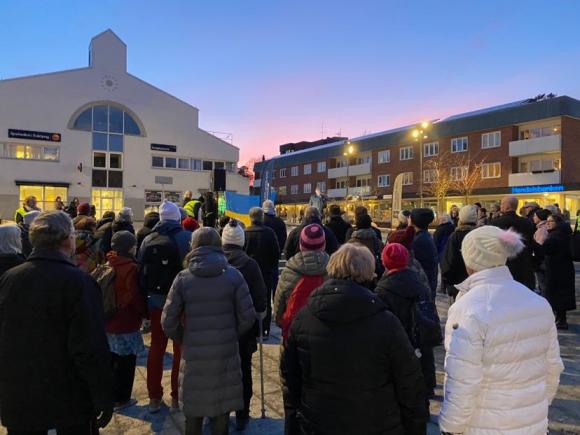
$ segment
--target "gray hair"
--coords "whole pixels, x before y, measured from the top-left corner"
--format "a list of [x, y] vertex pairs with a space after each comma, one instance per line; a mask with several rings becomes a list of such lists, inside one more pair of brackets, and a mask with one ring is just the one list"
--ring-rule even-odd
[[440, 223], [451, 223], [453, 222], [450, 215], [447, 213], [444, 212], [440, 214], [439, 219]]
[[191, 249], [193, 250], [199, 247], [206, 246], [222, 247], [222, 242], [219, 234], [214, 228], [210, 227], [202, 227], [192, 233], [191, 240]]
[[13, 224], [8, 224], [4, 225], [0, 225], [0, 254], [21, 254], [22, 252], [21, 230], [17, 225]]
[[356, 282], [361, 283], [372, 281], [375, 276], [375, 260], [372, 253], [366, 246], [352, 243], [348, 243], [343, 245], [331, 256], [327, 266], [328, 273], [331, 278], [344, 279], [350, 279]]
[[260, 222], [260, 223], [264, 221], [264, 212], [262, 208], [258, 207], [254, 207], [250, 209], [249, 214], [249, 215], [251, 222]]
[[313, 218], [313, 217], [321, 219], [320, 218], [321, 216], [320, 211], [317, 207], [313, 207], [311, 206], [305, 209], [304, 219], [307, 220]]
[[517, 210], [518, 202], [518, 198], [514, 196], [507, 196], [502, 199], [501, 204], [501, 208], [503, 208], [505, 212], [506, 211], [515, 211]]
[[68, 239], [75, 232], [71, 218], [65, 213], [61, 211], [48, 211], [42, 213], [35, 219], [31, 225], [29, 233], [29, 238], [33, 248], [38, 249], [58, 250], [64, 241]]

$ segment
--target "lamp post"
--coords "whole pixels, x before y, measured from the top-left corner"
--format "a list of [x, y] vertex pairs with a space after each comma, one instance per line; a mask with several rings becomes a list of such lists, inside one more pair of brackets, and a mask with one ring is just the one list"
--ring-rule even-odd
[[343, 156], [347, 157], [347, 172], [346, 177], [347, 175], [346, 188], [345, 201], [349, 200], [348, 199], [349, 189], [350, 180], [349, 179], [350, 158], [354, 153], [354, 146], [350, 144], [350, 141], [347, 142], [347, 147], [344, 152]]
[[424, 205], [423, 194], [423, 185], [424, 181], [423, 164], [423, 158], [424, 154], [423, 145], [423, 140], [429, 138], [426, 134], [426, 130], [430, 127], [430, 123], [424, 120], [412, 133], [412, 137], [419, 140], [420, 166], [420, 176], [419, 178], [420, 182], [419, 187], [419, 192], [420, 206], [422, 209]]

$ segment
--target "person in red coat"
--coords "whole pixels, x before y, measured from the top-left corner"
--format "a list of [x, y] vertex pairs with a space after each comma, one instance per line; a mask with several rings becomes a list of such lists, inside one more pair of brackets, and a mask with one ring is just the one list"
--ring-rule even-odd
[[116, 297], [117, 311], [106, 321], [106, 331], [111, 354], [113, 370], [115, 410], [123, 409], [135, 404], [137, 400], [131, 399], [136, 363], [136, 355], [144, 350], [143, 340], [140, 331], [141, 323], [146, 314], [146, 303], [143, 293], [139, 290], [138, 269], [135, 257], [137, 242], [135, 236], [128, 231], [119, 231], [113, 235], [111, 242], [112, 251], [107, 254], [108, 264], [115, 270], [114, 287]]

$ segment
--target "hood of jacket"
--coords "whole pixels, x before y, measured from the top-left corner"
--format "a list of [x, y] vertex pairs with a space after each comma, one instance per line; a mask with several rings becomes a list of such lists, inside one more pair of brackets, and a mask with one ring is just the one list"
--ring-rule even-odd
[[100, 219], [97, 223], [97, 227], [95, 228], [99, 229], [104, 225], [108, 223], [112, 223], [114, 220], [114, 218], [110, 217], [112, 218], [104, 218]]
[[507, 266], [499, 266], [477, 272], [469, 276], [466, 280], [454, 286], [462, 293], [466, 293], [476, 286], [484, 284], [500, 284], [506, 281], [512, 281], [513, 277]]
[[334, 323], [348, 323], [377, 314], [378, 312], [386, 310], [386, 307], [379, 297], [366, 288], [350, 280], [331, 279], [325, 283], [311, 294], [308, 302], [308, 306], [313, 315], [322, 321]]
[[376, 232], [371, 228], [366, 228], [362, 229], [357, 229], [352, 232], [351, 237], [351, 238], [355, 238], [361, 240], [365, 240], [372, 239], [376, 238]]
[[115, 252], [114, 251], [110, 251], [106, 256], [107, 260], [110, 264], [110, 265], [114, 267], [118, 267], [123, 266], [127, 264], [135, 263], [135, 259], [119, 255]]
[[299, 252], [295, 255], [286, 263], [286, 267], [296, 272], [301, 275], [326, 275], [326, 267], [329, 260], [329, 256], [325, 251], [319, 252]]
[[398, 296], [399, 297], [407, 299], [417, 299], [420, 295], [419, 289], [421, 284], [417, 276], [416, 272], [408, 268], [389, 274], [385, 274], [379, 281], [377, 285], [377, 290], [380, 288]]
[[227, 244], [222, 247], [223, 251], [228, 263], [235, 268], [239, 269], [245, 266], [251, 258], [247, 254], [242, 247], [235, 245]]
[[189, 260], [188, 270], [194, 275], [200, 277], [213, 277], [218, 276], [224, 273], [228, 265], [227, 260], [221, 248], [210, 246], [202, 246], [192, 251]]
[[160, 234], [165, 235], [181, 231], [182, 228], [179, 222], [167, 220], [168, 221], [160, 221], [153, 229]]

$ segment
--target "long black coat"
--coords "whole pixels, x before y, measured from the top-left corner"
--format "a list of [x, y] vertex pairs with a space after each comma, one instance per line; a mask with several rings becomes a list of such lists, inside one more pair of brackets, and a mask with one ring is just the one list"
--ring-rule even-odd
[[456, 296], [458, 292], [454, 286], [464, 281], [468, 276], [463, 258], [461, 252], [461, 246], [464, 238], [470, 231], [476, 228], [475, 225], [460, 225], [451, 235], [448, 240], [440, 262], [441, 274], [443, 282], [448, 288], [447, 289], [451, 296]]
[[21, 264], [27, 259], [21, 254], [0, 254], [0, 277], [7, 271], [12, 268]]
[[350, 224], [345, 221], [341, 216], [331, 216], [328, 220], [326, 226], [331, 230], [332, 230], [339, 244], [344, 244], [346, 240], [346, 235], [347, 231], [352, 228]]
[[575, 292], [575, 270], [571, 256], [569, 240], [570, 240], [571, 228], [566, 224], [562, 224], [554, 230], [550, 231], [548, 237], [542, 246], [544, 255], [544, 262], [546, 271], [545, 282], [547, 299], [552, 307], [553, 311], [567, 311], [576, 309]]
[[535, 231], [535, 226], [529, 219], [517, 216], [515, 212], [505, 212], [499, 217], [492, 220], [491, 224], [502, 229], [506, 230], [511, 228], [523, 236], [525, 247], [523, 251], [516, 257], [507, 261], [507, 265], [514, 279], [531, 289], [535, 289], [535, 280], [532, 253], [532, 246], [533, 235]]
[[422, 230], [415, 233], [412, 247], [415, 257], [422, 267], [429, 280], [430, 287], [433, 301], [435, 298], [435, 294], [437, 286], [437, 280], [439, 271], [439, 267], [437, 250], [433, 238], [428, 231]]
[[311, 218], [292, 230], [288, 236], [284, 250], [286, 260], [288, 260], [296, 254], [299, 250], [300, 235], [303, 229], [308, 225], [316, 223], [322, 226], [325, 234], [326, 246], [325, 250], [330, 256], [339, 248], [338, 242], [332, 230], [322, 224], [319, 218]]
[[267, 289], [271, 289], [273, 285], [272, 278], [272, 273], [273, 269], [278, 267], [278, 263], [280, 258], [280, 250], [276, 236], [272, 229], [262, 224], [254, 224], [245, 230], [245, 241], [244, 250], [248, 255], [256, 261], [260, 268]]
[[287, 230], [285, 222], [280, 218], [274, 215], [265, 214], [264, 219], [264, 225], [272, 229], [276, 235], [280, 249], [281, 251], [285, 245], [287, 237]]
[[452, 222], [443, 223], [438, 225], [433, 235], [433, 237], [437, 250], [439, 256], [442, 256], [449, 239], [451, 235], [455, 230], [455, 226]]
[[379, 297], [363, 287], [351, 281], [334, 279], [327, 282], [312, 293], [306, 307], [299, 312], [291, 327], [288, 341], [283, 353], [281, 369], [283, 385], [287, 390], [287, 400], [298, 408], [298, 423], [303, 434], [357, 435], [361, 434], [412, 435], [425, 434], [427, 414], [421, 368], [403, 328], [395, 316], [389, 312]]
[[112, 376], [110, 366], [110, 355], [106, 338], [101, 293], [96, 283], [90, 276], [79, 269], [61, 253], [49, 251], [33, 251], [27, 262], [6, 272], [0, 280], [0, 396], [2, 425], [19, 430], [37, 431], [55, 427], [67, 427], [85, 423], [95, 415], [95, 407], [112, 407]]

